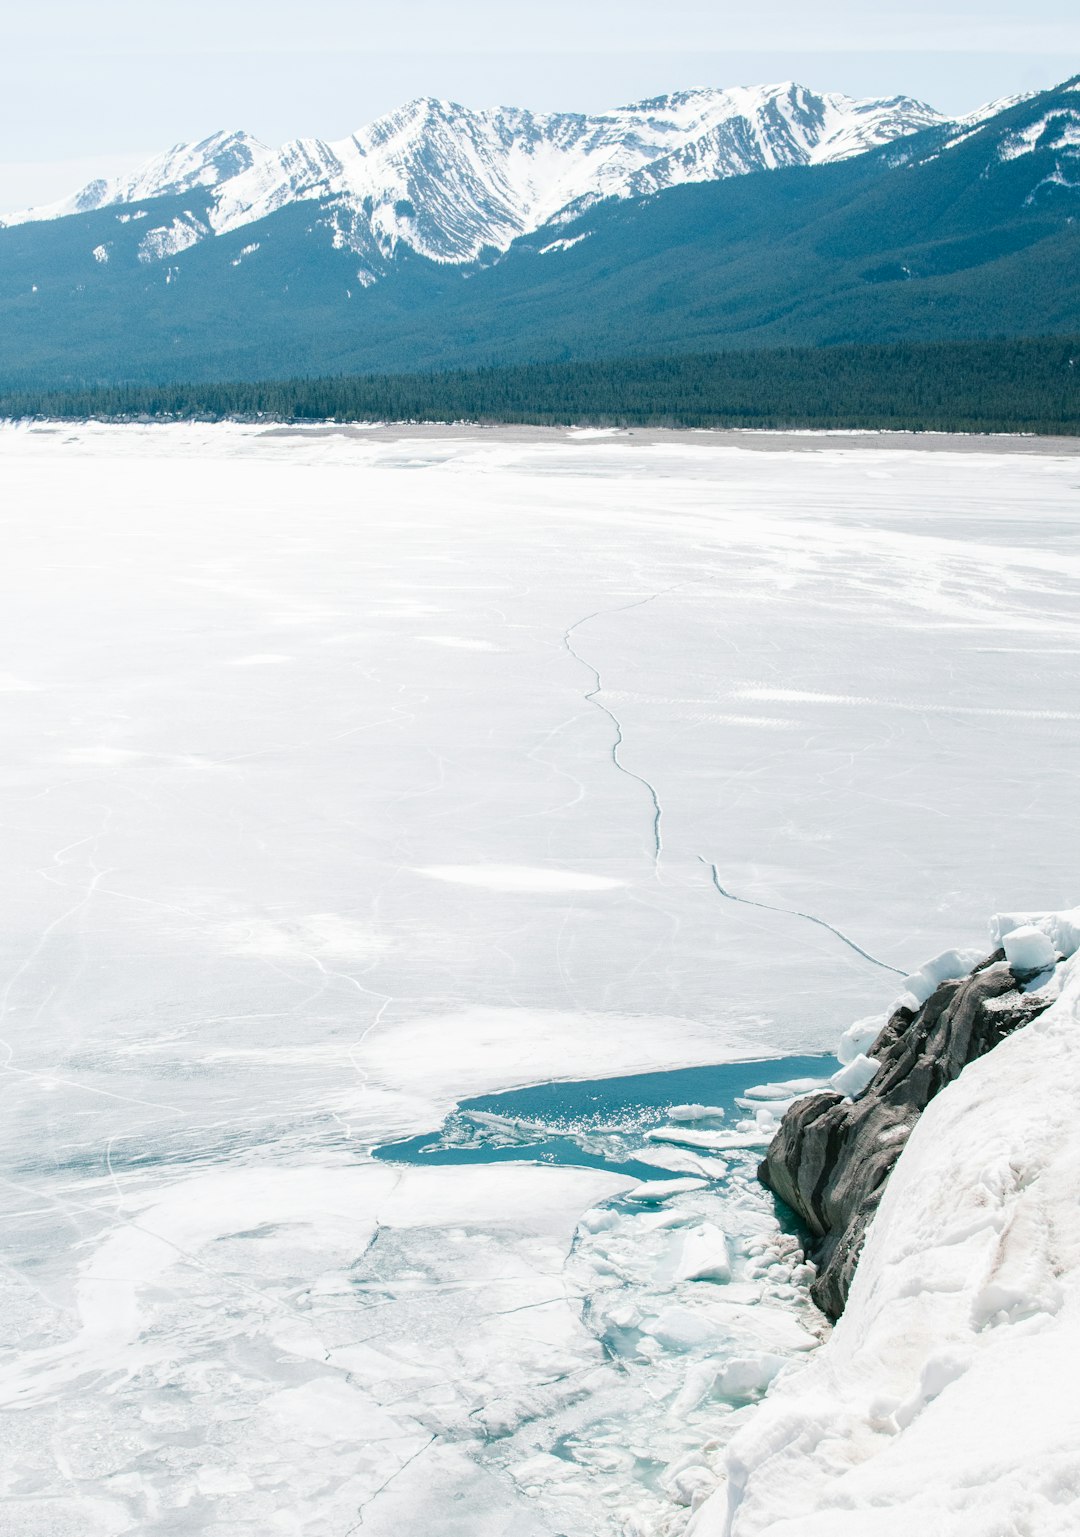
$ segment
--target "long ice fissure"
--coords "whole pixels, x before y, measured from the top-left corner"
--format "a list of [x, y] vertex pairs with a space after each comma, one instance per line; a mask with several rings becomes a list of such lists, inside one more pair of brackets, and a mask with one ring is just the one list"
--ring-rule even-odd
[[574, 622], [564, 633], [563, 640], [565, 648], [574, 659], [591, 673], [595, 680], [595, 687], [584, 694], [585, 700], [606, 716], [615, 728], [615, 739], [611, 748], [611, 758], [617, 770], [640, 785], [647, 791], [653, 807], [652, 830], [653, 847], [652, 858], [654, 866], [658, 866], [663, 852], [662, 822], [663, 810], [657, 789], [650, 780], [627, 767], [620, 758], [619, 751], [626, 741], [622, 723], [612, 710], [600, 700], [599, 696], [603, 690], [602, 676], [597, 667], [580, 654], [574, 646], [571, 638], [579, 628], [597, 618], [624, 612], [650, 604], [664, 594], [658, 592], [615, 608], [595, 611]]
[[907, 975], [905, 971], [881, 960], [867, 951], [836, 926], [817, 916], [801, 911], [738, 896], [720, 884], [718, 866], [699, 854], [698, 859], [710, 870], [712, 882], [717, 892], [727, 900], [773, 912], [798, 917], [824, 928], [833, 934], [852, 950], [869, 963], [903, 977]]

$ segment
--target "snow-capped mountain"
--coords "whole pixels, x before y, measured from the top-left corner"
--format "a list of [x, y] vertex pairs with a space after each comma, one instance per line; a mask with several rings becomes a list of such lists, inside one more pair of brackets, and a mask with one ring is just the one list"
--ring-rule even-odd
[[682, 93], [597, 117], [541, 116], [511, 109], [478, 114], [433, 101], [418, 102], [335, 145], [307, 139], [274, 151], [242, 135], [220, 135], [161, 157], [130, 178], [91, 185], [69, 201], [17, 216], [0, 229], [0, 382], [245, 379], [346, 372], [386, 372], [766, 346], [1080, 332], [1080, 77], [954, 122], [908, 101], [856, 103], [791, 86]]
[[249, 169], [258, 157], [264, 158], [272, 152], [247, 134], [219, 132], [195, 144], [177, 146], [147, 162], [133, 174], [115, 179], [95, 179], [70, 197], [0, 218], [0, 227], [51, 220], [89, 212], [105, 207], [123, 205], [164, 196], [179, 195], [199, 187], [212, 187], [231, 180]]
[[168, 256], [210, 236], [234, 232], [294, 203], [316, 203], [338, 246], [369, 260], [371, 278], [401, 244], [438, 263], [472, 263], [486, 251], [504, 251], [517, 238], [603, 199], [644, 197], [682, 183], [713, 181], [762, 170], [841, 160], [945, 120], [930, 107], [908, 98], [857, 100], [788, 84], [697, 90], [660, 97], [600, 115], [538, 114], [510, 107], [478, 112], [441, 100], [419, 99], [336, 143], [304, 138], [275, 150], [242, 133], [221, 134], [162, 154], [130, 177], [92, 183], [67, 200], [0, 219], [7, 226], [135, 204], [204, 187], [211, 193], [207, 214], [146, 233], [146, 259]]

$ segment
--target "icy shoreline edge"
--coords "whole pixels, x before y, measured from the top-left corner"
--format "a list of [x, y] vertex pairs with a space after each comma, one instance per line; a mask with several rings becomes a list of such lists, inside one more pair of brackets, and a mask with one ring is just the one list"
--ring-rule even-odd
[[[958, 1060], [968, 1045], [977, 1052], [929, 1102], [906, 1137], [883, 1194], [875, 1186], [864, 1250], [852, 1274], [849, 1300], [830, 1339], [803, 1368], [787, 1371], [727, 1449], [724, 1483], [689, 1523], [692, 1537], [897, 1537], [916, 1529], [962, 1537], [1031, 1529], [1044, 1537], [1075, 1530], [1080, 1487], [1080, 1412], [1061, 1367], [1080, 1347], [1080, 1116], [1080, 909], [1068, 913], [997, 918], [991, 925], [992, 942], [1003, 952], [959, 977], [935, 978], [933, 962], [918, 975], [928, 996], [904, 998], [876, 1044], [886, 1046], [879, 1094], [846, 1103], [846, 1125], [857, 1128], [848, 1150], [865, 1160], [868, 1133], [888, 1132], [874, 1106], [896, 1108], [903, 1048], [935, 1039], [938, 1052], [910, 1055], [908, 1083]], [[794, 1126], [778, 1136], [777, 1154], [793, 1145], [811, 1100], [789, 1111]], [[989, 1039], [996, 1005], [1013, 1025], [998, 1045]], [[1037, 1013], [1020, 1029], [1016, 1009]], [[831, 1115], [845, 1103], [834, 1095], [824, 1109]]]

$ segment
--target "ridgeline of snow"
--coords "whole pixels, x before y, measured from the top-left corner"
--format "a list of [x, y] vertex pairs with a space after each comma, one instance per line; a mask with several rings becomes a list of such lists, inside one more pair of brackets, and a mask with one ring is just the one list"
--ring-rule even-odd
[[247, 226], [294, 202], [319, 202], [342, 244], [379, 262], [403, 244], [438, 262], [459, 263], [476, 260], [486, 250], [505, 250], [515, 239], [605, 197], [639, 198], [682, 183], [710, 181], [760, 170], [841, 160], [945, 120], [934, 109], [908, 98], [857, 100], [835, 94], [820, 95], [791, 82], [778, 85], [696, 90], [667, 95], [599, 115], [541, 114], [514, 108], [474, 111], [454, 103], [427, 98], [414, 101], [339, 142], [300, 139], [275, 150], [242, 133], [222, 133], [157, 157], [132, 176], [93, 182], [70, 198], [0, 219], [1, 226], [56, 218], [205, 188], [210, 194], [210, 229], [217, 235]]
[[1080, 1518], [1080, 1410], [1066, 1366], [1080, 1354], [1080, 991], [1079, 909], [1064, 914], [1002, 917], [992, 922], [992, 939], [1029, 961], [1065, 956], [1033, 985], [1060, 993], [1048, 1011], [971, 1065], [923, 1113], [896, 1167], [867, 1240], [845, 1312], [827, 1343], [804, 1367], [788, 1370], [727, 1449], [725, 1482], [689, 1524], [690, 1537], [907, 1537], [914, 1531], [970, 1537], [1027, 1532], [1054, 1537], [1076, 1532]]
[[220, 132], [194, 144], [182, 144], [151, 159], [134, 173], [113, 179], [97, 178], [69, 197], [3, 217], [0, 221], [0, 228], [24, 223], [47, 221], [108, 207], [132, 204], [148, 199], [182, 194], [203, 187], [210, 188], [229, 181], [248, 170], [258, 159], [268, 157], [273, 152], [246, 134]]

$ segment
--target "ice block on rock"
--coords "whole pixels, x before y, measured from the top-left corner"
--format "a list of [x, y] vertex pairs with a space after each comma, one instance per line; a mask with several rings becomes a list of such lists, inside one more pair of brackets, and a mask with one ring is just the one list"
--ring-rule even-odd
[[905, 991], [897, 1002], [914, 1011], [927, 1001], [943, 981], [965, 978], [984, 957], [980, 950], [955, 949], [943, 952], [928, 961], [914, 973], [905, 978]]
[[831, 1077], [830, 1083], [833, 1089], [842, 1094], [851, 1098], [856, 1098], [870, 1085], [879, 1070], [880, 1064], [877, 1060], [860, 1053], [848, 1064]]
[[1003, 937], [1003, 946], [1009, 966], [1017, 976], [1030, 977], [1051, 969], [1057, 964], [1058, 956], [1055, 947], [1049, 936], [1040, 928], [1033, 925], [1025, 925], [1012, 930]]
[[837, 1051], [837, 1056], [842, 1065], [848, 1065], [858, 1056], [866, 1053], [881, 1032], [887, 1022], [885, 1017], [880, 1015], [872, 1015], [857, 1020], [842, 1034]]

